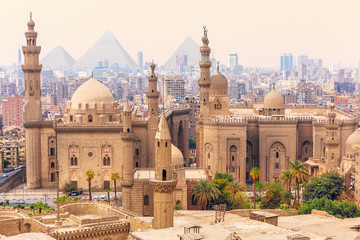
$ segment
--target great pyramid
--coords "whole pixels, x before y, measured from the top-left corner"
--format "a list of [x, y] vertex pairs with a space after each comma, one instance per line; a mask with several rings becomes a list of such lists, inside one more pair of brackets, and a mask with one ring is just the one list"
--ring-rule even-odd
[[58, 69], [62, 69], [71, 67], [76, 61], [63, 47], [59, 46], [57, 46], [44, 57], [42, 58], [40, 62], [44, 67], [45, 68]]
[[113, 64], [118, 63], [120, 67], [127, 66], [132, 67], [136, 67], [137, 65], [122, 46], [120, 44], [116, 38], [112, 33], [113, 32], [108, 31], [77, 61], [73, 67], [76, 68], [93, 68], [97, 66], [99, 61], [103, 61], [108, 60], [110, 66]]
[[199, 64], [200, 58], [200, 48], [197, 44], [191, 37], [187, 37], [184, 41], [177, 49], [175, 52], [169, 59], [165, 64], [165, 67], [170, 68], [175, 68], [176, 66], [176, 56], [179, 55], [187, 55], [187, 62], [189, 66], [195, 66]]

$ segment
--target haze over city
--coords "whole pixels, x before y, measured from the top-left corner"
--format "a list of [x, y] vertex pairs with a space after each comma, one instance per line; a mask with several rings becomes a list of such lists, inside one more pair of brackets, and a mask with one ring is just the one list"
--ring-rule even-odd
[[239, 56], [239, 64], [248, 67], [279, 67], [279, 58], [282, 53], [305, 54], [313, 58], [323, 58], [325, 66], [329, 61], [339, 61], [342, 67], [356, 67], [359, 59], [358, 46], [360, 39], [360, 31], [358, 31], [360, 2], [355, 0], [341, 1], [317, 0], [293, 1], [283, 0], [269, 1], [265, 0], [237, 1], [137, 1], [37, 1], [16, 0], [16, 1], [2, 1], [2, 9], [6, 9], [0, 16], [0, 27], [3, 33], [0, 48], [0, 64], [11, 64], [16, 62], [18, 47], [24, 44], [23, 32], [27, 31], [24, 24], [29, 18], [28, 12], [32, 11], [39, 35], [38, 42], [42, 47], [41, 58], [60, 44], [77, 60], [108, 30], [112, 31], [122, 45], [135, 60], [137, 51], [143, 51], [145, 62], [153, 59], [161, 65], [165, 63], [178, 46], [189, 36], [200, 45], [203, 24], [208, 28], [213, 57], [226, 65], [228, 52], [236, 52]]

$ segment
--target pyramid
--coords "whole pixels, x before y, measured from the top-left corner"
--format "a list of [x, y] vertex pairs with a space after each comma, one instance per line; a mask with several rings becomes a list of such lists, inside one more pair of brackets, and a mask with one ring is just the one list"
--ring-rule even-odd
[[79, 59], [77, 63], [74, 64], [73, 68], [81, 68], [86, 69], [93, 68], [97, 66], [99, 61], [103, 61], [108, 60], [110, 66], [113, 64], [118, 63], [120, 67], [127, 66], [132, 67], [136, 67], [137, 65], [122, 46], [120, 44], [114, 35], [109, 31], [108, 31]]
[[45, 68], [58, 69], [62, 69], [67, 68], [72, 66], [76, 61], [63, 47], [59, 46], [55, 48], [44, 57], [42, 58], [40, 62], [44, 67]]
[[187, 37], [184, 41], [177, 49], [175, 52], [165, 64], [165, 67], [170, 68], [175, 68], [176, 66], [176, 56], [179, 55], [187, 55], [187, 64], [190, 66], [195, 66], [199, 64], [200, 58], [200, 48], [197, 44], [191, 37]]

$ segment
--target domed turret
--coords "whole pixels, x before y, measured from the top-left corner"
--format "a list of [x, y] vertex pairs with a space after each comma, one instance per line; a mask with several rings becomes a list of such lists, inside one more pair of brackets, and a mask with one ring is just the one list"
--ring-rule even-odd
[[180, 168], [183, 167], [184, 162], [182, 161], [184, 160], [182, 152], [178, 149], [175, 145], [171, 144], [171, 155], [172, 165], [176, 168], [178, 168], [180, 165]]
[[272, 109], [280, 108], [284, 108], [284, 104], [282, 95], [279, 93], [274, 89], [272, 89], [272, 91], [265, 96], [264, 101], [264, 108], [274, 108]]
[[113, 105], [114, 99], [111, 93], [107, 87], [94, 78], [91, 78], [79, 87], [75, 92], [72, 97], [71, 102], [71, 110], [85, 109], [87, 104], [90, 109], [98, 108], [100, 107], [104, 109], [112, 109]]
[[211, 83], [209, 91], [210, 95], [217, 95], [215, 96], [227, 95], [228, 93], [228, 82], [224, 75], [218, 71], [212, 75], [211, 79]]
[[352, 154], [356, 152], [354, 146], [360, 144], [360, 129], [357, 129], [347, 138], [346, 143], [346, 154]]

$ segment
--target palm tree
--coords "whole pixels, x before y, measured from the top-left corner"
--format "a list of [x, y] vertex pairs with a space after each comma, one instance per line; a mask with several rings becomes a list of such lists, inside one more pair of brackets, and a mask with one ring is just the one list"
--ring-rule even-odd
[[199, 200], [203, 205], [204, 209], [207, 209], [207, 207], [212, 199], [216, 199], [219, 196], [220, 192], [220, 191], [215, 184], [210, 182], [207, 180], [200, 180], [200, 182], [195, 185], [192, 191], [192, 195], [194, 195], [195, 200]]
[[278, 179], [279, 181], [280, 182], [284, 184], [285, 190], [286, 188], [289, 194], [289, 206], [291, 202], [291, 184], [294, 178], [293, 172], [291, 170], [287, 169], [288, 170], [283, 170], [281, 174]]
[[43, 203], [42, 201], [35, 203], [34, 206], [39, 209], [39, 214], [41, 214], [43, 208], [44, 210], [46, 208], [48, 204], [47, 203]]
[[115, 181], [114, 182], [114, 185], [115, 199], [117, 199], [116, 190], [116, 180], [118, 180], [120, 178], [118, 173], [116, 172], [114, 173], [112, 173], [111, 180]]
[[111, 189], [110, 188], [106, 188], [105, 191], [107, 192], [108, 198], [108, 203], [110, 203], [110, 193]]
[[229, 184], [229, 185], [226, 186], [226, 190], [232, 195], [232, 209], [234, 208], [234, 204], [236, 195], [240, 193], [241, 192], [246, 191], [246, 188], [242, 186], [241, 185], [239, 182], [235, 181], [231, 181]]
[[259, 167], [253, 167], [250, 172], [250, 176], [252, 177], [253, 182], [253, 186], [254, 202], [254, 209], [256, 209], [256, 181], [258, 181], [260, 177], [261, 173], [259, 169], [257, 168]]
[[93, 170], [89, 169], [86, 173], [87, 178], [86, 180], [88, 181], [89, 185], [89, 200], [92, 200], [91, 189], [91, 180], [94, 178], [95, 174]]
[[299, 206], [300, 202], [300, 183], [301, 183], [308, 180], [309, 176], [305, 163], [301, 162], [300, 160], [296, 160], [294, 163], [290, 162], [290, 168], [291, 170], [296, 183], [297, 191], [297, 197], [298, 201], [297, 202], [297, 206]]

